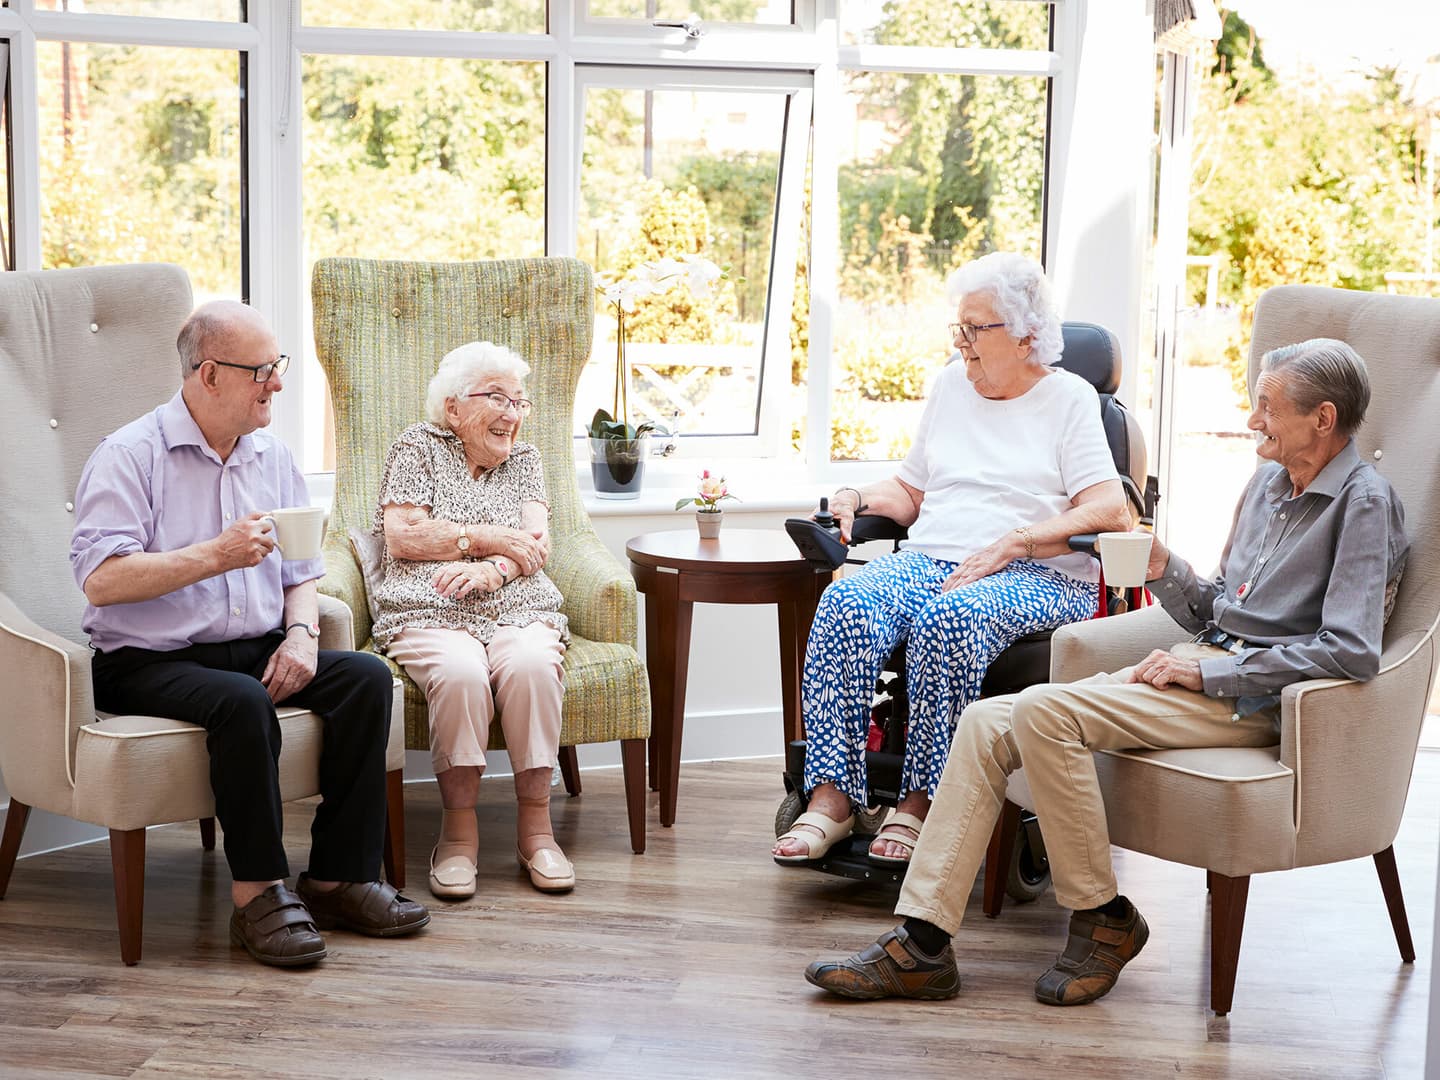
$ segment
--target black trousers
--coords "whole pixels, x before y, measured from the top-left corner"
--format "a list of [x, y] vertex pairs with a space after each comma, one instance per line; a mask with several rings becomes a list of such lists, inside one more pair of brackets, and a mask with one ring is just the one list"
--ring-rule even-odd
[[[159, 651], [128, 647], [94, 655], [92, 665], [96, 707], [109, 712], [157, 716], [193, 723], [206, 729], [211, 783], [231, 874], [236, 881], [264, 881], [288, 877], [289, 868], [282, 842], [283, 824], [278, 773], [281, 731], [274, 704], [259, 680], [268, 661], [284, 639], [278, 632], [263, 637]], [[323, 719], [323, 737], [319, 768], [321, 802], [313, 820], [309, 873], [319, 880], [368, 881], [379, 879], [386, 813], [385, 764], [392, 696], [391, 674], [382, 660], [367, 653], [320, 650], [315, 678], [283, 704], [311, 709]]]

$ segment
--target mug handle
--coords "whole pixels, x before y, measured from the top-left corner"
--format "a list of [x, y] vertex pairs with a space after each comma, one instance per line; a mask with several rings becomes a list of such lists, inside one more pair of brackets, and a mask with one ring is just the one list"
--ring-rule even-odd
[[278, 537], [278, 526], [274, 517], [270, 514], [266, 514], [257, 520], [269, 522], [271, 531], [276, 549], [280, 549], [280, 545]]

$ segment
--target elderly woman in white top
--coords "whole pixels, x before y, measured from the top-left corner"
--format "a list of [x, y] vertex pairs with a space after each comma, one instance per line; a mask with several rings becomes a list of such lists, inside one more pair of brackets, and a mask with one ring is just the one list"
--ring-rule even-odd
[[1014, 253], [992, 253], [953, 273], [946, 292], [959, 308], [951, 332], [962, 359], [943, 370], [930, 393], [912, 448], [894, 477], [860, 489], [842, 488], [830, 502], [846, 537], [857, 512], [888, 516], [910, 527], [901, 551], [877, 559], [826, 589], [814, 619], [802, 679], [802, 708], [807, 734], [805, 781], [809, 810], [771, 848], [777, 863], [816, 859], [855, 829], [854, 808], [867, 805], [865, 747], [874, 681], [898, 640], [907, 639], [907, 684], [910, 700], [900, 802], [870, 847], [870, 860], [887, 866], [906, 865], [945, 765], [955, 721], [979, 692], [986, 667], [1009, 644], [1029, 633], [1089, 617], [1097, 610], [1097, 575], [1090, 557], [1068, 551], [1072, 535], [1129, 528], [1128, 510], [1101, 424], [1096, 392], [1085, 380], [1053, 365], [1061, 358], [1061, 327], [1040, 266]]
[[462, 898], [475, 894], [479, 834], [474, 812], [490, 724], [498, 706], [518, 799], [517, 858], [541, 891], [564, 891], [574, 886], [574, 870], [554, 839], [548, 807], [552, 773], [557, 760], [563, 696], [562, 665], [568, 634], [559, 591], [542, 571], [549, 551], [548, 505], [538, 448], [516, 439], [532, 404], [524, 397], [528, 365], [512, 351], [485, 341], [464, 345], [444, 356], [427, 392], [427, 421], [405, 429], [392, 445], [382, 481], [375, 523], [385, 537], [384, 582], [376, 594], [380, 613], [374, 629], [376, 645], [404, 668], [427, 696], [433, 761], [444, 807], [441, 834], [431, 857], [430, 888], [440, 898]]

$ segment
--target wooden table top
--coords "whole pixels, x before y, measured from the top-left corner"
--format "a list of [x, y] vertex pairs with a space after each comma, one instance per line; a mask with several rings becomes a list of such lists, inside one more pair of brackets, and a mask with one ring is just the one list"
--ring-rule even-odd
[[679, 570], [697, 570], [715, 573], [742, 573], [750, 571], [821, 571], [807, 563], [783, 529], [764, 530], [723, 527], [718, 539], [702, 540], [693, 526], [689, 528], [641, 534], [627, 541], [626, 552], [632, 561], [646, 566]]

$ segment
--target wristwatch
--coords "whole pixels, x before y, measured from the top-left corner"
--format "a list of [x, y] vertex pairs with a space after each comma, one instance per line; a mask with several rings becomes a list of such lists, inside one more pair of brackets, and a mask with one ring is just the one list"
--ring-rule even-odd
[[458, 548], [462, 559], [468, 559], [471, 546], [471, 541], [468, 535], [468, 529], [465, 525], [461, 525], [456, 542]]
[[288, 632], [296, 627], [302, 627], [311, 639], [318, 639], [321, 634], [320, 627], [318, 622], [307, 623], [301, 622], [297, 622], [287, 625], [284, 632], [288, 637]]

